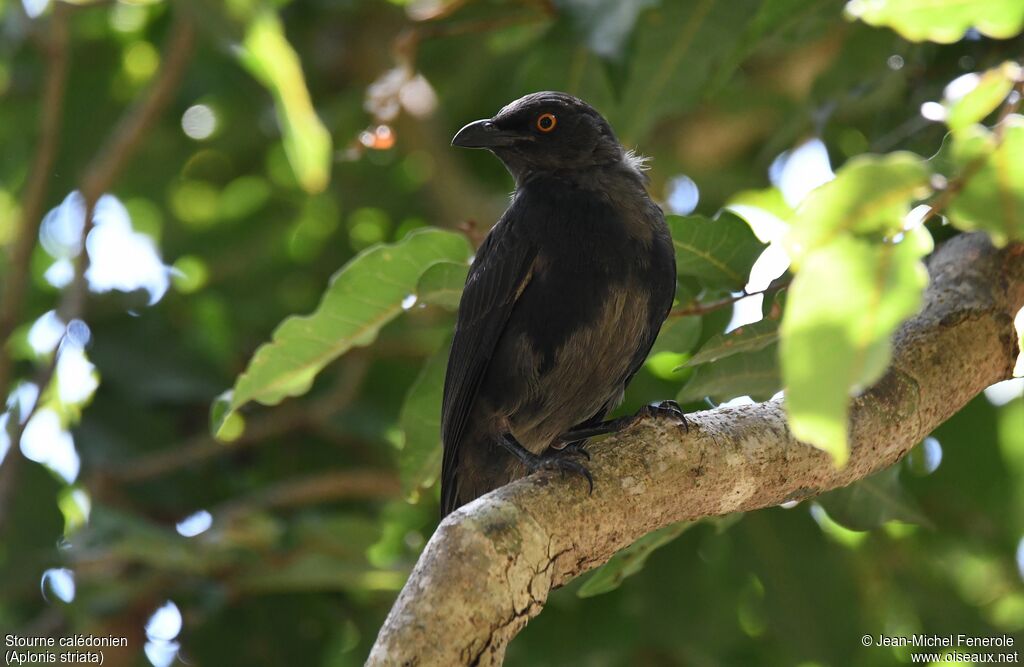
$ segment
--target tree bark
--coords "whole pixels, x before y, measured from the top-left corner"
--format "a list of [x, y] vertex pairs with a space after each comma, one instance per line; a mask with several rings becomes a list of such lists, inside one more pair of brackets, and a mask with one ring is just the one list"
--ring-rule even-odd
[[369, 665], [500, 665], [508, 642], [543, 608], [550, 590], [599, 565], [644, 534], [674, 522], [769, 507], [847, 485], [897, 462], [916, 444], [990, 384], [1009, 378], [1019, 350], [1012, 319], [1024, 303], [1024, 245], [995, 250], [984, 235], [961, 235], [944, 244], [928, 261], [931, 278], [923, 310], [895, 335], [892, 366], [882, 380], [852, 403], [850, 421], [851, 456], [847, 466], [836, 470], [827, 454], [794, 439], [788, 430], [782, 400], [689, 414], [690, 429], [653, 419], [591, 446], [594, 492], [589, 496], [584, 482], [543, 472], [504, 486], [449, 515], [435, 531], [386, 620], [367, 661]]

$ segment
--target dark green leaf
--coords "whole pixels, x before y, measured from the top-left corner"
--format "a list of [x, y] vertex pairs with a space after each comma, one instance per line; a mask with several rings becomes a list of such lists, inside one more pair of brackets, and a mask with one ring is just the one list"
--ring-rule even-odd
[[405, 397], [399, 420], [404, 437], [404, 443], [399, 455], [400, 461], [400, 473], [404, 495], [412, 501], [416, 500], [421, 489], [428, 487], [436, 480], [440, 469], [441, 457], [440, 422], [444, 380], [451, 341], [446, 341], [437, 352], [428, 359]]
[[735, 354], [758, 351], [778, 340], [778, 320], [764, 319], [759, 322], [742, 326], [727, 334], [718, 334], [713, 337], [687, 362], [688, 367], [715, 361]]
[[679, 393], [677, 399], [680, 403], [692, 402], [707, 397], [719, 402], [749, 394], [754, 400], [765, 400], [778, 392], [781, 387], [777, 356], [777, 346], [773, 344], [755, 352], [731, 355], [714, 363], [698, 365], [692, 378]]
[[613, 62], [621, 61], [624, 57], [624, 51], [641, 12], [650, 7], [658, 4], [659, 0], [556, 0], [557, 6], [568, 15], [575, 29], [582, 34], [589, 49], [603, 59]]
[[696, 522], [682, 521], [662, 528], [644, 536], [612, 557], [606, 564], [592, 574], [577, 591], [577, 595], [582, 598], [592, 597], [617, 589], [625, 579], [641, 571], [649, 556], [657, 549], [671, 542], [693, 526]]
[[681, 216], [668, 216], [667, 221], [671, 231], [676, 252], [677, 270], [680, 275], [696, 277], [705, 287], [738, 291], [747, 283], [751, 266], [765, 247], [756, 237], [744, 221], [730, 212], [722, 212], [716, 219], [709, 219], [701, 215]]
[[912, 497], [908, 495], [900, 482], [898, 466], [893, 466], [883, 471], [842, 488], [831, 491], [820, 496], [817, 500], [827, 512], [830, 518], [849, 529], [863, 531], [874, 529], [889, 521], [895, 520], [931, 527], [931, 522], [924, 515]]
[[699, 340], [702, 324], [701, 318], [696, 316], [686, 316], [682, 317], [670, 317], [662, 327], [650, 353], [652, 355], [662, 352], [683, 353], [690, 352]]

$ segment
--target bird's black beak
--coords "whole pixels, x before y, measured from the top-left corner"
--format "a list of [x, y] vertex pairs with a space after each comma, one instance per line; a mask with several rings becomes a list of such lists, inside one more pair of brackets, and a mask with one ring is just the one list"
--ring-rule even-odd
[[517, 133], [500, 129], [489, 119], [482, 119], [466, 125], [452, 139], [452, 146], [471, 148], [492, 148], [511, 145], [519, 136]]

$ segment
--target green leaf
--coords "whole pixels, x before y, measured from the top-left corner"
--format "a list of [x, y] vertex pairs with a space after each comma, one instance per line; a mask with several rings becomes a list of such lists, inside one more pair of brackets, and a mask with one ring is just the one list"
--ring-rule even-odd
[[734, 50], [740, 46], [751, 46], [743, 43], [745, 25], [753, 20], [762, 4], [761, 0], [695, 0], [691, 2], [668, 0], [640, 15], [633, 34], [635, 38], [629, 47], [629, 75], [618, 105], [607, 115], [626, 145], [643, 144], [648, 133], [660, 119], [683, 112], [697, 105], [707, 91], [708, 84], [724, 62], [735, 61]]
[[441, 463], [441, 411], [444, 380], [450, 348], [449, 339], [426, 362], [406, 395], [399, 418], [400, 427], [404, 435], [404, 443], [399, 455], [400, 476], [404, 495], [412, 502], [416, 502], [421, 489], [429, 487], [437, 479]]
[[846, 233], [891, 235], [900, 231], [911, 201], [928, 194], [929, 169], [927, 161], [909, 152], [897, 152], [883, 156], [865, 155], [852, 159], [836, 173], [836, 178], [811, 192], [799, 208], [786, 243], [795, 261]]
[[673, 541], [697, 523], [690, 521], [682, 521], [651, 532], [617, 553], [606, 563], [592, 574], [577, 591], [578, 597], [587, 598], [609, 592], [618, 588], [623, 580], [641, 571], [650, 555], [657, 549]]
[[701, 318], [697, 316], [684, 316], [682, 317], [670, 317], [662, 327], [650, 352], [652, 356], [661, 352], [684, 353], [689, 352], [697, 343], [700, 337], [702, 322]]
[[759, 322], [742, 326], [727, 334], [723, 333], [717, 334], [706, 342], [698, 352], [688, 361], [687, 365], [692, 366], [713, 362], [731, 355], [758, 351], [778, 341], [778, 331], [779, 321], [770, 319], [764, 319]]
[[282, 131], [285, 151], [298, 182], [306, 192], [315, 193], [323, 191], [329, 182], [332, 157], [332, 139], [314, 110], [298, 56], [287, 40], [280, 19], [271, 11], [261, 11], [250, 22], [238, 53], [240, 63], [274, 95], [278, 121]]
[[780, 189], [773, 187], [759, 190], [742, 191], [733, 195], [726, 204], [726, 208], [744, 219], [761, 241], [767, 241], [783, 238], [788, 231], [795, 212], [784, 199]]
[[[1008, 61], [981, 74], [965, 74], [958, 81], [968, 77], [974, 79], [974, 86], [970, 91], [955, 99], [946, 99], [944, 103], [946, 110], [946, 124], [953, 133], [958, 133], [981, 121], [995, 110], [1006, 98], [1022, 75], [1020, 64]], [[947, 94], [951, 88], [947, 87]]]
[[675, 248], [678, 274], [697, 278], [703, 286], [713, 289], [741, 290], [747, 282], [751, 266], [765, 247], [741, 218], [729, 212], [723, 212], [713, 220], [700, 215], [683, 216], [668, 216], [667, 221], [671, 231]]
[[468, 243], [462, 235], [437, 229], [426, 228], [412, 232], [398, 244], [373, 246], [353, 258], [333, 278], [318, 307], [311, 315], [289, 317], [274, 331], [271, 342], [257, 349], [247, 368], [236, 381], [231, 406], [232, 411], [252, 400], [268, 405], [276, 404], [286, 397], [300, 395], [308, 390], [316, 374], [327, 364], [354, 346], [364, 346], [373, 342], [380, 328], [403, 312], [402, 302], [415, 291], [419, 279], [430, 266], [441, 261], [466, 261], [471, 251]]
[[677, 402], [686, 403], [708, 397], [719, 402], [749, 394], [754, 400], [766, 400], [781, 389], [781, 382], [779, 374], [776, 345], [770, 345], [755, 352], [731, 355], [713, 363], [699, 365], [689, 382], [682, 388], [677, 397]]
[[229, 442], [238, 438], [244, 430], [244, 422], [239, 414], [231, 410], [233, 390], [226, 390], [216, 397], [211, 405], [210, 414], [210, 425], [211, 433], [219, 440], [223, 442]]
[[620, 63], [625, 57], [625, 48], [633, 31], [639, 16], [645, 9], [658, 4], [659, 0], [556, 0], [556, 6], [568, 16], [573, 26], [582, 36], [590, 51], [607, 61]]
[[947, 44], [959, 41], [972, 26], [986, 36], [998, 39], [1010, 38], [1019, 33], [1024, 26], [1024, 4], [1018, 0], [850, 0], [846, 6], [846, 15], [863, 20], [870, 25], [890, 27], [910, 41], [930, 41]]
[[927, 526], [932, 525], [912, 497], [908, 495], [900, 482], [898, 465], [892, 467], [845, 487], [828, 492], [817, 498], [817, 502], [822, 505], [833, 520], [851, 530], [864, 531], [873, 529], [893, 520]]
[[883, 374], [890, 359], [890, 337], [899, 325], [918, 310], [928, 275], [920, 259], [933, 249], [931, 236], [923, 226], [907, 232], [901, 243], [873, 243], [846, 235], [808, 256], [790, 288], [780, 331], [780, 355], [790, 427], [796, 437], [830, 453], [838, 467], [848, 459], [847, 420], [849, 394], [866, 388]]
[[469, 268], [468, 264], [464, 262], [438, 262], [426, 270], [419, 280], [416, 290], [418, 302], [433, 305], [437, 305], [450, 310], [456, 310], [459, 304]]
[[946, 212], [951, 222], [961, 230], [983, 230], [991, 236], [994, 243], [1001, 246], [1012, 240], [1024, 240], [1024, 158], [1024, 116], [1010, 115], [995, 133], [975, 124], [953, 138], [950, 160], [953, 166], [966, 182], [962, 189], [947, 207]]

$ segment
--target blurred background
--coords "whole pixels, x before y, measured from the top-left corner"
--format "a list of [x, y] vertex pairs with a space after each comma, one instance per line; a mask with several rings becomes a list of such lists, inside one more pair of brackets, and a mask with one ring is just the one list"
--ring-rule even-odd
[[[247, 406], [210, 436], [210, 408], [285, 316], [313, 311], [331, 276], [359, 252], [429, 225], [459, 232], [476, 244], [506, 205], [512, 182], [494, 156], [448, 146], [458, 128], [529, 92], [552, 88], [580, 95], [606, 114], [625, 145], [651, 157], [651, 192], [669, 212], [713, 214], [727, 204], [755, 203], [766, 214], [759, 235], [853, 155], [908, 149], [928, 157], [940, 147], [946, 129], [930, 114], [948, 82], [1024, 54], [1024, 39], [993, 40], [971, 31], [953, 44], [911, 43], [890, 30], [852, 21], [830, 0], [345, 0], [64, 2], [0, 0], [0, 277], [7, 291], [0, 322], [8, 342], [0, 378], [11, 391], [0, 434], [0, 632], [61, 638], [78, 633], [127, 637], [128, 648], [104, 651], [107, 665], [361, 665], [381, 623], [437, 520], [436, 459], [409, 461], [411, 429], [436, 452], [436, 396], [413, 384], [446, 342], [454, 316], [450, 309], [409, 302], [370, 346], [355, 348], [323, 370], [307, 394], [272, 407]], [[955, 416], [873, 488], [887, 507], [870, 526], [840, 521], [814, 502], [678, 529], [633, 577], [561, 589], [509, 649], [508, 665], [884, 665], [909, 663], [907, 649], [861, 648], [862, 634], [1024, 634], [1024, 403], [1019, 382], [996, 385]], [[674, 371], [688, 356], [677, 349], [655, 356], [633, 383], [624, 409], [677, 395], [692, 370]], [[759, 320], [772, 306], [754, 299], [701, 314], [689, 348], [730, 327]], [[777, 373], [756, 391], [706, 391], [716, 402], [775, 392]], [[750, 281], [764, 284], [786, 269], [768, 255]], [[683, 283], [680, 296], [717, 299]]]

